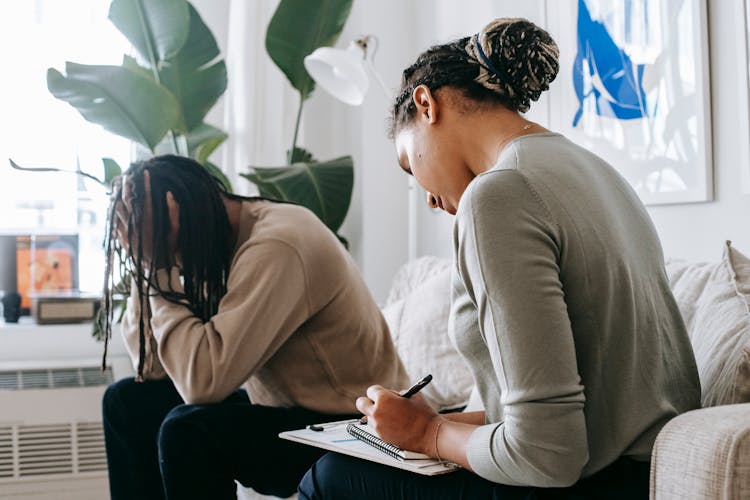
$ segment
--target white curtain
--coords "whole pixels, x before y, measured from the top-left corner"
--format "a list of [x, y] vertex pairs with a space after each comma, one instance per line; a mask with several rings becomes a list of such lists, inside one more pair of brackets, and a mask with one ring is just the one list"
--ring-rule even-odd
[[224, 147], [220, 164], [239, 194], [255, 193], [254, 185], [238, 175], [247, 171], [249, 166], [276, 166], [285, 164], [285, 153], [290, 147], [299, 100], [299, 96], [282, 73], [269, 57], [265, 47], [265, 37], [268, 24], [278, 4], [278, 0], [230, 0], [226, 56], [229, 84], [224, 99], [223, 127], [230, 136]]

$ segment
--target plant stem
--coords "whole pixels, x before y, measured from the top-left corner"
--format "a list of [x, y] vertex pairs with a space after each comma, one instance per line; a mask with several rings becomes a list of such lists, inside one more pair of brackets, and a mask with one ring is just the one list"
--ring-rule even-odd
[[101, 180], [96, 177], [81, 170], [67, 170], [58, 168], [50, 167], [23, 167], [19, 165], [11, 159], [8, 160], [12, 168], [23, 171], [36, 172], [56, 172], [71, 173], [83, 176], [88, 178], [96, 182], [103, 187], [107, 187], [107, 183]]
[[288, 154], [288, 163], [291, 164], [293, 159], [300, 125], [303, 106], [305, 100], [302, 93], [300, 91], [300, 100], [293, 137], [292, 146]]

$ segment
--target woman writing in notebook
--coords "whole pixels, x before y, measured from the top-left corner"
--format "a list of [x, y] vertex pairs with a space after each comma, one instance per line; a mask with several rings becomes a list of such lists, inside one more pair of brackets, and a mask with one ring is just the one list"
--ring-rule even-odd
[[284, 497], [292, 494], [305, 471], [322, 454], [321, 450], [278, 439], [277, 433], [355, 414], [354, 399], [371, 384], [383, 380], [399, 388], [409, 383], [394, 348], [384, 319], [365, 285], [352, 259], [336, 238], [310, 211], [299, 206], [231, 195], [202, 166], [191, 159], [167, 155], [131, 165], [112, 200], [107, 256], [110, 279], [118, 253], [132, 287], [121, 331], [138, 376], [117, 381], [105, 393], [103, 407], [110, 490], [112, 499], [235, 499], [235, 480], [262, 493]]
[[392, 127], [400, 165], [429, 193], [429, 203], [455, 216], [453, 292], [449, 331], [473, 373], [485, 411], [437, 415], [417, 396], [408, 400], [381, 386], [371, 386], [356, 404], [385, 442], [460, 464], [465, 470], [429, 478], [335, 454], [327, 454], [310, 469], [300, 485], [300, 498], [444, 499], [507, 498], [648, 498], [649, 457], [657, 432], [673, 416], [699, 406], [700, 390], [695, 362], [683, 322], [668, 286], [660, 243], [646, 210], [626, 182], [604, 160], [522, 116], [558, 74], [558, 47], [545, 31], [523, 19], [497, 19], [475, 35], [429, 49], [404, 71], [401, 92], [394, 102]]

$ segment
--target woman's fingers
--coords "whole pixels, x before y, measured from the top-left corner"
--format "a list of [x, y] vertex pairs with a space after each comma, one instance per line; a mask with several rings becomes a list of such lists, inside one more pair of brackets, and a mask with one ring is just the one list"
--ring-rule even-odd
[[387, 393], [396, 394], [395, 391], [389, 390], [379, 385], [369, 386], [366, 392], [367, 397], [359, 397], [355, 402], [356, 407], [364, 414], [370, 416], [375, 410], [378, 403], [378, 399], [384, 394]]
[[365, 415], [370, 416], [374, 409], [374, 405], [373, 401], [366, 397], [360, 397], [355, 401], [355, 405], [358, 410]]
[[366, 394], [368, 398], [377, 403], [378, 398], [382, 393], [388, 391], [380, 385], [373, 385], [367, 388]]

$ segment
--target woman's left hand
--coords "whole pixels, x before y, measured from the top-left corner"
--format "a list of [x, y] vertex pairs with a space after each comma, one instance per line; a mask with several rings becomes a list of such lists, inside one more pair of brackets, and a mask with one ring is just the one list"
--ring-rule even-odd
[[395, 391], [386, 389], [378, 385], [367, 388], [367, 397], [361, 397], [356, 400], [356, 406], [367, 418], [368, 426], [372, 426], [382, 439], [403, 449], [424, 453], [431, 456], [435, 456], [434, 443], [437, 426], [442, 417], [433, 410], [419, 394], [409, 398], [402, 397]]

